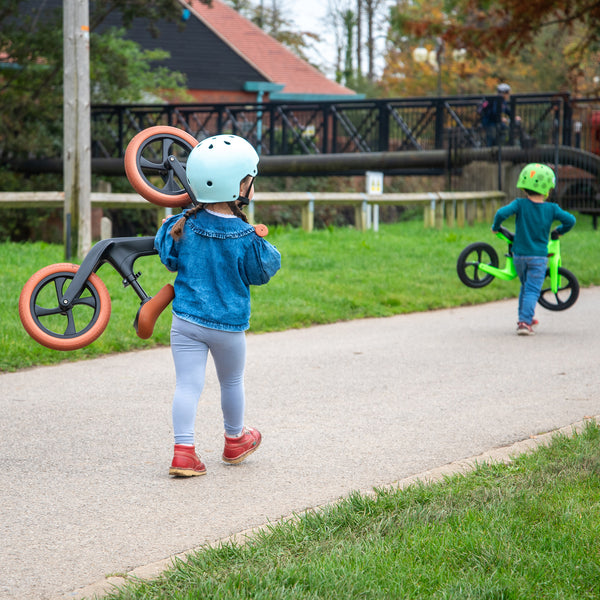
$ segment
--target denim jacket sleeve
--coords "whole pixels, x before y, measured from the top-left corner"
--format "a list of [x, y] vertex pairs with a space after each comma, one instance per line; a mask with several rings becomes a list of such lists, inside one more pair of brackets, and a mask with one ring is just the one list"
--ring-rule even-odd
[[166, 267], [170, 271], [174, 272], [178, 270], [178, 244], [170, 234], [170, 231], [181, 215], [174, 215], [165, 221], [157, 233], [155, 237], [154, 247], [158, 252], [161, 261]]
[[281, 256], [278, 250], [272, 244], [260, 237], [255, 236], [247, 251], [244, 260], [244, 276], [248, 285], [259, 285], [266, 284], [271, 278], [281, 267]]

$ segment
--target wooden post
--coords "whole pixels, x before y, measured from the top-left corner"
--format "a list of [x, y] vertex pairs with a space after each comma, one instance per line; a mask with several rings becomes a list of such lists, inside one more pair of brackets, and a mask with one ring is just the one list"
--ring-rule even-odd
[[65, 194], [64, 214], [65, 259], [70, 260], [72, 255], [82, 259], [91, 248], [91, 155], [89, 71], [89, 17], [88, 0], [63, 0], [63, 31], [64, 67], [63, 134], [64, 138], [63, 161], [64, 190]]
[[[302, 205], [301, 214], [302, 226], [303, 230], [309, 233], [313, 231], [314, 227], [314, 199], [310, 199]], [[310, 192], [308, 196], [312, 196]]]
[[466, 222], [467, 206], [467, 201], [463, 199], [457, 202], [456, 211], [456, 225], [459, 227], [464, 227]]
[[434, 224], [436, 229], [442, 229], [444, 225], [445, 208], [445, 202], [443, 199], [439, 199], [436, 203], [434, 214]]
[[456, 222], [456, 217], [457, 203], [454, 198], [451, 200], [446, 202], [445, 213], [446, 222], [449, 227], [454, 227]]
[[368, 205], [366, 200], [363, 200], [360, 205], [355, 205], [355, 228], [360, 231], [366, 231], [368, 227]]

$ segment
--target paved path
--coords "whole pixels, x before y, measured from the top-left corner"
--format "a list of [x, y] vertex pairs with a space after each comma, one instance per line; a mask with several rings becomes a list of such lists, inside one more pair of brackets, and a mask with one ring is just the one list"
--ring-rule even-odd
[[247, 421], [265, 434], [262, 448], [242, 465], [230, 466], [221, 462], [222, 434], [216, 377], [211, 369], [199, 409], [197, 429], [198, 448], [208, 468], [207, 477], [171, 480], [167, 472], [171, 457], [170, 401], [175, 378], [169, 349], [151, 350], [0, 375], [0, 599], [80, 598], [76, 592], [101, 589], [86, 586], [262, 524], [334, 500], [354, 490], [384, 485], [600, 414], [600, 288], [583, 289], [577, 305], [561, 314], [539, 309], [540, 327], [536, 337], [520, 338], [514, 332], [516, 300], [384, 319], [371, 319], [278, 333], [248, 336]]

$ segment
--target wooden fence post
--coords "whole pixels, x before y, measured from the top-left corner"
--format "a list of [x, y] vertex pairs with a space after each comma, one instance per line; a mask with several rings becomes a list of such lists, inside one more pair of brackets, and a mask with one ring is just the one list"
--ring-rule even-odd
[[314, 200], [311, 193], [308, 195], [312, 198], [306, 202], [302, 206], [301, 221], [303, 230], [307, 232], [312, 232], [314, 227]]
[[63, 48], [64, 52], [63, 67], [64, 71], [63, 82], [64, 92], [63, 127], [64, 147], [63, 151], [64, 177], [64, 234], [66, 259], [70, 260], [72, 254], [81, 260], [91, 248], [91, 148], [90, 115], [89, 54], [89, 17], [88, 0], [63, 0]]

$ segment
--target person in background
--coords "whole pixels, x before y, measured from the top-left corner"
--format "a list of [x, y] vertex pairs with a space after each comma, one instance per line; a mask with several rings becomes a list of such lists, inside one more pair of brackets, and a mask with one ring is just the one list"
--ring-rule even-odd
[[[495, 146], [508, 140], [508, 135], [512, 119], [512, 113], [510, 105], [510, 93], [511, 89], [509, 85], [505, 83], [499, 83], [496, 89], [497, 96], [483, 100], [478, 108], [487, 146]], [[515, 117], [515, 124], [520, 124], [520, 117]]]

